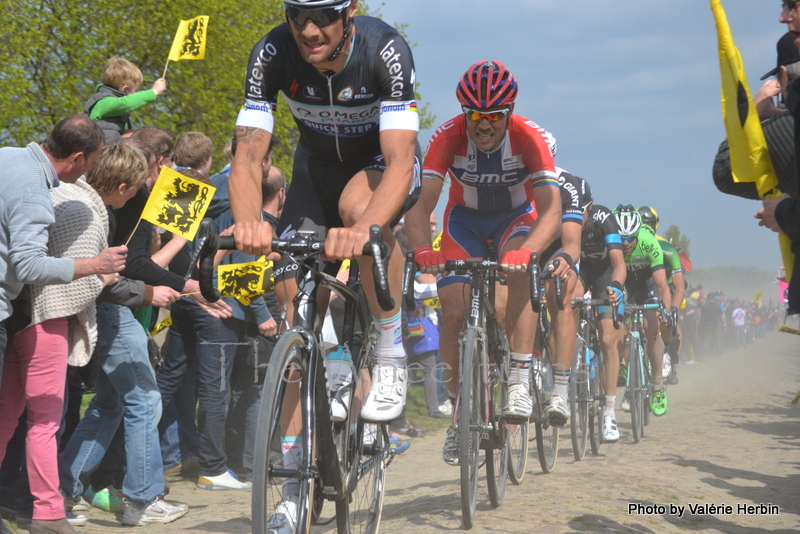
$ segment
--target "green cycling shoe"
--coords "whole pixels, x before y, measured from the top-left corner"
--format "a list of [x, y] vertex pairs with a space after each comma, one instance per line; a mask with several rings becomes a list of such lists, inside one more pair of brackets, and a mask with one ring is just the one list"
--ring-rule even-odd
[[666, 388], [659, 391], [655, 391], [652, 393], [651, 406], [652, 413], [657, 416], [663, 416], [667, 412], [668, 408], [668, 403], [666, 393]]

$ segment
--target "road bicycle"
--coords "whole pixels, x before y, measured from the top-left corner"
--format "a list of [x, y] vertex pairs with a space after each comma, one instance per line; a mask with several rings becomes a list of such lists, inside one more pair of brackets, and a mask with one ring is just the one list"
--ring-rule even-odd
[[[254, 476], [251, 505], [254, 534], [266, 534], [271, 517], [275, 511], [296, 507], [296, 519], [291, 532], [305, 534], [318, 519], [325, 500], [335, 501], [337, 530], [341, 534], [359, 533], [374, 534], [379, 529], [385, 491], [385, 472], [393, 457], [385, 424], [370, 423], [360, 418], [360, 397], [365, 397], [368, 390], [373, 346], [376, 335], [359, 277], [358, 262], [351, 259], [349, 280], [345, 285], [320, 270], [319, 257], [325, 244], [313, 233], [300, 231], [288, 240], [272, 239], [272, 250], [282, 253], [297, 265], [298, 292], [294, 300], [295, 309], [293, 327], [281, 336], [268, 363], [258, 418], [254, 457]], [[331, 412], [321, 331], [322, 326], [316, 294], [320, 286], [328, 288], [342, 298], [345, 309], [341, 340], [351, 353], [355, 370], [349, 396], [338, 394], [340, 399], [349, 398], [348, 419], [335, 423]], [[213, 257], [217, 250], [234, 248], [233, 239], [216, 236], [204, 220], [196, 241], [200, 249], [200, 284], [204, 297], [213, 303], [220, 295], [212, 286]], [[386, 271], [389, 249], [382, 241], [380, 227], [370, 228], [370, 241], [363, 253], [382, 260], [372, 262], [379, 303], [385, 311], [395, 306], [389, 293]], [[288, 444], [299, 449], [295, 465], [285, 461], [280, 448]], [[287, 487], [293, 487], [292, 495], [283, 494]]]
[[[498, 281], [497, 272], [500, 267], [495, 258], [493, 248], [489, 242], [487, 260], [447, 260], [444, 270], [470, 276], [469, 305], [466, 315], [466, 326], [459, 336], [459, 391], [454, 409], [459, 438], [459, 455], [462, 519], [465, 528], [470, 529], [474, 525], [480, 464], [480, 449], [485, 451], [487, 488], [491, 504], [496, 507], [503, 503], [511, 455], [508, 426], [509, 422], [502, 412], [507, 400], [506, 386], [510, 362], [510, 351], [507, 337], [498, 324], [495, 309], [495, 292]], [[518, 427], [512, 425], [513, 435], [517, 438]], [[517, 465], [522, 460], [515, 458]]]
[[[588, 299], [581, 297], [572, 300], [572, 307], [579, 310], [575, 355], [571, 366], [569, 396], [571, 415], [570, 421], [573, 452], [576, 461], [585, 458], [586, 446], [588, 439], [593, 454], [598, 456], [603, 437], [603, 409], [605, 401], [605, 394], [603, 384], [603, 361], [599, 341], [597, 337], [596, 308], [600, 306], [609, 306], [609, 301], [604, 299]], [[619, 328], [617, 305], [612, 305], [612, 316], [614, 327]]]
[[[542, 309], [543, 297], [545, 290], [544, 281], [550, 277], [550, 273], [541, 273], [539, 265], [539, 253], [531, 253], [529, 268], [531, 280], [531, 304], [534, 312], [538, 314], [537, 331], [534, 344], [535, 353], [539, 352], [539, 357], [533, 359], [529, 383], [533, 406], [530, 422], [534, 424], [538, 458], [543, 472], [550, 473], [554, 470], [557, 462], [560, 427], [550, 424], [546, 411], [552, 396], [553, 382], [552, 355], [550, 340], [550, 323], [547, 311]], [[560, 277], [553, 277], [556, 298], [559, 308], [563, 309], [562, 286]]]
[[630, 403], [632, 431], [634, 443], [638, 443], [644, 435], [644, 426], [649, 424], [651, 412], [652, 385], [652, 376], [643, 327], [644, 312], [648, 310], [661, 311], [664, 305], [660, 302], [648, 303], [643, 305], [627, 304], [625, 306], [630, 315], [631, 322], [627, 339], [629, 364], [626, 382], [626, 394]]

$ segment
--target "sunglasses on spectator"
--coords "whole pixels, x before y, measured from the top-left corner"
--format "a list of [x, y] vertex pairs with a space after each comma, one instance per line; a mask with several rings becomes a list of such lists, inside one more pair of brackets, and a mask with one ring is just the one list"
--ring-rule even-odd
[[303, 28], [309, 20], [320, 29], [325, 28], [339, 20], [341, 16], [342, 7], [336, 8], [302, 9], [296, 7], [286, 6], [286, 18], [299, 28]]
[[491, 122], [495, 122], [499, 121], [509, 114], [511, 108], [509, 107], [502, 109], [488, 112], [469, 108], [465, 106], [462, 106], [462, 110], [469, 119], [475, 122], [481, 122], [484, 118]]

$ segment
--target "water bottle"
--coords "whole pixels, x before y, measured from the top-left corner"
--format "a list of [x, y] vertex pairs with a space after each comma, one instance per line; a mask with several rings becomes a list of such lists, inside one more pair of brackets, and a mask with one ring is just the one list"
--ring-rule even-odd
[[595, 380], [597, 364], [595, 357], [595, 354], [591, 348], [587, 347], [589, 367], [590, 369], [590, 378]]
[[349, 350], [345, 347], [340, 345], [333, 348], [326, 356], [325, 362], [327, 382], [330, 400], [332, 419], [336, 422], [341, 422], [346, 420], [353, 380], [354, 368]]

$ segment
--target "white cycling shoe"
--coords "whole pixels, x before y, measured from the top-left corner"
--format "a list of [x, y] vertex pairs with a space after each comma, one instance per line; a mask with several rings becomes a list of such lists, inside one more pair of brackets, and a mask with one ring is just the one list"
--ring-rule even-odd
[[298, 511], [298, 501], [297, 497], [289, 497], [278, 502], [276, 506], [275, 511], [268, 520], [267, 529], [267, 534], [293, 534], [296, 530]]
[[407, 392], [407, 372], [405, 368], [389, 363], [376, 363], [373, 368], [371, 389], [361, 412], [362, 420], [373, 422], [386, 422], [396, 419], [400, 415], [405, 404]]

